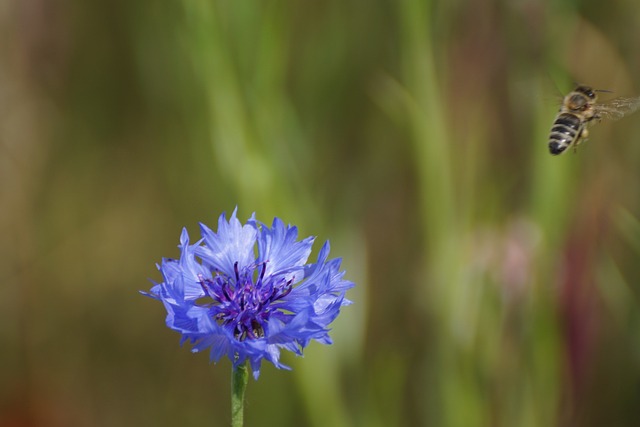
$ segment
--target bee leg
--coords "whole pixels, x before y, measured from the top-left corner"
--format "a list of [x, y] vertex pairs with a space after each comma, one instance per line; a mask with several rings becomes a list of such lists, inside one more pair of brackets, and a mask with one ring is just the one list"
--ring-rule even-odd
[[579, 136], [577, 142], [576, 140], [576, 145], [580, 144], [582, 142], [586, 141], [588, 137], [588, 131], [585, 127], [581, 132]]
[[588, 130], [584, 127], [581, 132], [576, 139], [576, 140], [573, 147], [574, 149], [574, 153], [578, 152], [577, 151], [577, 146], [586, 141], [588, 137]]

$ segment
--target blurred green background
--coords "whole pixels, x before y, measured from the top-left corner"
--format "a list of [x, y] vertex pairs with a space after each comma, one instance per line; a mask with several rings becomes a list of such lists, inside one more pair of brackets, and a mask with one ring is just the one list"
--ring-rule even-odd
[[576, 81], [616, 92], [601, 97], [640, 95], [640, 15], [637, 1], [452, 0], [344, 1], [229, 0], [139, 1], [10, 0], [0, 5], [0, 386], [0, 426], [228, 426], [230, 362], [208, 365], [208, 357], [178, 346], [179, 335], [164, 326], [164, 307], [137, 294], [161, 278], [154, 265], [163, 257], [176, 257], [180, 230], [185, 225], [195, 237], [199, 220], [215, 227], [218, 214], [238, 206], [242, 221], [253, 212], [266, 223], [276, 216], [299, 227], [301, 236], [317, 235], [316, 252], [326, 239], [357, 287], [348, 293], [354, 302], [333, 325], [334, 346], [310, 345], [302, 358], [283, 356], [294, 371], [280, 371], [264, 363], [260, 380], [248, 383], [246, 426], [640, 426], [640, 198], [640, 115], [592, 127], [590, 140], [575, 152], [551, 158], [545, 144], [560, 99]]

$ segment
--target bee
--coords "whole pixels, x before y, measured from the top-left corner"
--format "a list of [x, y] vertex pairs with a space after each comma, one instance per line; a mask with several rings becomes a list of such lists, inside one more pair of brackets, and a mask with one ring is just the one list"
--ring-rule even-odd
[[628, 114], [637, 110], [640, 106], [640, 97], [632, 98], [617, 98], [598, 104], [596, 92], [590, 86], [578, 85], [575, 89], [564, 97], [559, 111], [553, 123], [549, 137], [548, 144], [549, 150], [552, 155], [558, 155], [564, 152], [570, 147], [576, 147], [588, 137], [587, 126], [599, 121], [604, 118], [617, 120]]

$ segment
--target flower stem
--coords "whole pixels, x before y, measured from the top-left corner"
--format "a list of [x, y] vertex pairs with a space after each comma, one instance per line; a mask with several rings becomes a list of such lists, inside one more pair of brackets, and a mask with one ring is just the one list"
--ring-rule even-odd
[[231, 427], [243, 427], [243, 410], [244, 396], [248, 380], [248, 368], [246, 360], [245, 363], [237, 366], [237, 368], [233, 369], [232, 376], [232, 387], [231, 406], [232, 414]]

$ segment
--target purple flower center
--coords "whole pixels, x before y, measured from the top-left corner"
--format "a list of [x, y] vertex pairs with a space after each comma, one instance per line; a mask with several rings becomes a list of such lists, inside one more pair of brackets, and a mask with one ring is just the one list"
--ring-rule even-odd
[[269, 276], [265, 277], [266, 265], [268, 260], [259, 264], [246, 267], [240, 272], [237, 261], [234, 265], [234, 277], [230, 277], [222, 272], [216, 272], [210, 280], [199, 274], [199, 281], [206, 295], [211, 298], [210, 311], [212, 317], [220, 325], [229, 329], [238, 340], [255, 339], [264, 337], [269, 318], [275, 312], [282, 312], [282, 308], [277, 302], [292, 291], [292, 279], [288, 281], [285, 277]]

